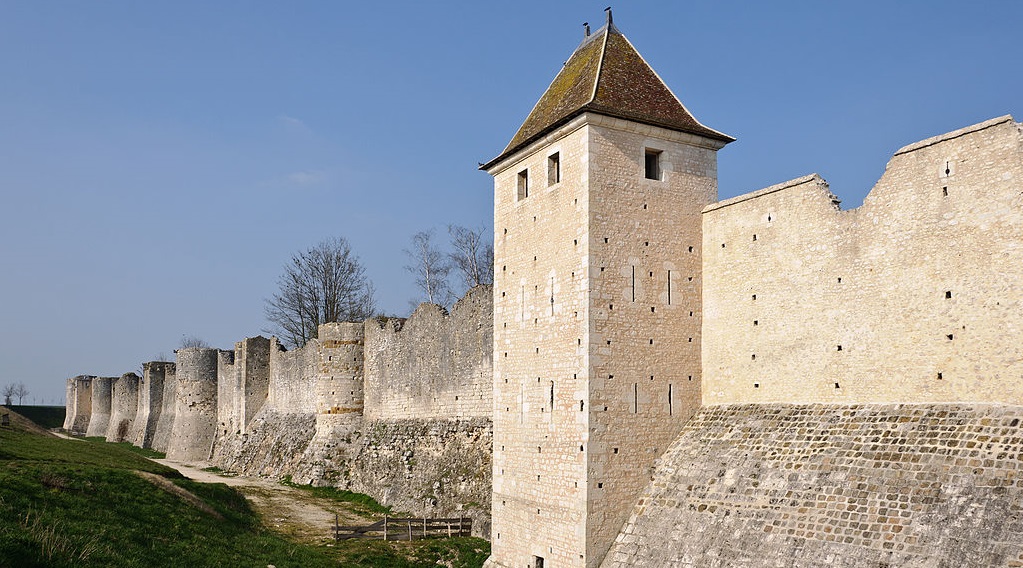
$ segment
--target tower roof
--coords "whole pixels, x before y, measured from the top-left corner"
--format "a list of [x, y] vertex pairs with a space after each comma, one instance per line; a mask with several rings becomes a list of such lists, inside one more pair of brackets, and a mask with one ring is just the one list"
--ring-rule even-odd
[[697, 135], [728, 143], [735, 139], [705, 126], [695, 119], [620, 31], [613, 24], [609, 15], [607, 24], [584, 39], [546, 90], [502, 153], [480, 169], [487, 169], [525, 146], [584, 112], [592, 112]]

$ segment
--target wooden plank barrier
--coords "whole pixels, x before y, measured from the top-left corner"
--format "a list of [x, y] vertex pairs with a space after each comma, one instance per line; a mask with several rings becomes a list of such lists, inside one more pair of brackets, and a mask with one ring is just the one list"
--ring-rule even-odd
[[448, 538], [456, 536], [471, 536], [472, 519], [467, 517], [447, 518], [397, 518], [385, 516], [384, 519], [368, 525], [356, 526], [343, 526], [339, 524], [339, 518], [336, 514], [333, 530], [336, 541], [361, 538], [410, 541], [415, 539], [438, 538]]

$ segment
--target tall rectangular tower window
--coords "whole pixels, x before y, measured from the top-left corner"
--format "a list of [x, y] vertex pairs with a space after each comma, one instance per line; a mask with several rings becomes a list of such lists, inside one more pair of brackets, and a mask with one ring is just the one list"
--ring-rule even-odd
[[517, 175], [517, 198], [519, 201], [528, 197], [529, 184], [528, 175], [528, 169], [520, 171]]
[[645, 151], [645, 175], [646, 179], [657, 180], [661, 180], [662, 171], [661, 170], [661, 151], [648, 148]]
[[561, 182], [560, 159], [560, 153], [556, 152], [548, 157], [548, 185], [551, 186]]

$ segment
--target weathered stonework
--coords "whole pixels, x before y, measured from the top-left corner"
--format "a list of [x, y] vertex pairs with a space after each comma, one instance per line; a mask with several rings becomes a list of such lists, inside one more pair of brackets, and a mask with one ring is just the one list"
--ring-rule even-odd
[[952, 567], [1023, 566], [1023, 480], [1019, 458], [1023, 443], [1023, 407], [999, 405], [923, 404], [913, 405], [821, 405], [751, 404], [710, 407], [695, 415], [658, 463], [649, 484], [602, 566], [753, 567]]
[[130, 441], [130, 433], [138, 411], [139, 384], [140, 378], [135, 373], [128, 373], [113, 381], [111, 388], [111, 412], [109, 424], [105, 436], [107, 441], [113, 442]]
[[143, 365], [143, 376], [139, 382], [138, 405], [135, 419], [128, 440], [134, 445], [144, 448], [151, 448], [162, 408], [163, 402], [164, 379], [169, 370], [173, 376], [174, 363], [166, 362], [148, 362]]
[[[175, 422], [177, 383], [177, 364], [171, 364], [163, 368], [163, 392], [159, 398], [160, 406], [152, 439], [152, 449], [166, 453], [168, 448]], [[156, 403], [155, 397], [152, 402]]]
[[175, 404], [174, 409], [174, 425], [171, 431], [166, 452], [168, 459], [183, 461], [205, 460], [209, 458], [216, 431], [217, 407], [217, 372], [218, 350], [210, 348], [185, 348], [177, 351]]
[[87, 375], [82, 375], [67, 379], [66, 415], [64, 429], [75, 434], [85, 434], [90, 421], [92, 404], [91, 400], [92, 394], [91, 382], [96, 377]]
[[450, 314], [436, 304], [422, 304], [409, 319], [369, 320], [366, 325], [365, 417], [371, 420], [379, 420], [421, 418], [425, 419], [490, 417], [493, 412], [493, 375], [492, 362], [493, 340], [493, 306], [492, 289], [488, 286], [480, 286], [470, 291], [452, 307]]
[[105, 437], [110, 422], [111, 402], [111, 387], [116, 377], [93, 377], [90, 385], [91, 395], [91, 411], [85, 435], [91, 437]]

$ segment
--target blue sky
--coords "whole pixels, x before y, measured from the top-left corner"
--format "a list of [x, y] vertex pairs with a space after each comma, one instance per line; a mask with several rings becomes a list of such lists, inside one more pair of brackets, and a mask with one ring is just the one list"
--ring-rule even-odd
[[[499, 153], [582, 37], [582, 22], [603, 25], [605, 1], [447, 2], [54, 2], [32, 0], [0, 3], [0, 331], [0, 384], [24, 380], [37, 402], [63, 402], [64, 379], [75, 374], [121, 375], [161, 352], [170, 353], [184, 335], [196, 335], [223, 349], [264, 329], [263, 304], [289, 255], [330, 236], [345, 236], [365, 263], [383, 312], [404, 315], [415, 292], [402, 252], [414, 232], [434, 226], [491, 224], [492, 181], [475, 166]], [[720, 197], [726, 198], [816, 171], [823, 175], [846, 206], [857, 206], [882, 172], [889, 155], [905, 144], [1004, 114], [1023, 119], [1019, 2], [631, 2], [614, 6], [615, 23], [700, 121], [739, 139], [719, 153]]]

